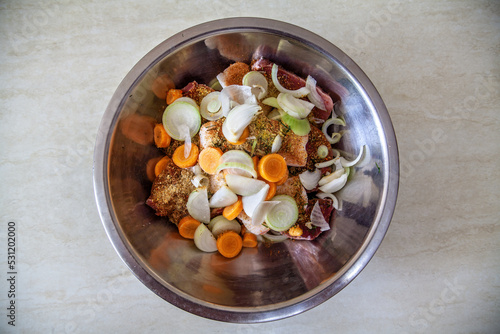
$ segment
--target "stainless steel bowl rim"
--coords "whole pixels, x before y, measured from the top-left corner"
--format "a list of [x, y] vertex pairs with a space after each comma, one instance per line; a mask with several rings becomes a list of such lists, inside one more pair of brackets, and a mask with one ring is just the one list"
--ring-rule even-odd
[[[396, 139], [390, 118], [385, 105], [375, 87], [363, 71], [341, 50], [325, 39], [303, 28], [287, 23], [269, 19], [250, 17], [236, 17], [207, 22], [194, 26], [176, 34], [164, 41], [144, 56], [132, 69], [118, 86], [103, 116], [97, 135], [94, 153], [93, 176], [95, 197], [100, 217], [108, 237], [117, 253], [137, 278], [157, 295], [183, 310], [211, 319], [228, 322], [251, 323], [278, 320], [298, 314], [317, 306], [335, 295], [354, 279], [368, 263], [375, 253], [382, 241], [388, 228], [395, 208], [399, 182], [399, 159]], [[335, 277], [322, 285], [321, 289], [314, 289], [304, 300], [266, 307], [239, 308], [220, 306], [209, 303], [191, 300], [186, 294], [166, 289], [156, 278], [154, 274], [141, 266], [141, 262], [133, 253], [132, 247], [120, 231], [119, 224], [113, 212], [110, 198], [108, 180], [108, 152], [111, 139], [110, 129], [114, 127], [122, 106], [131, 89], [144, 74], [167, 54], [195, 40], [228, 31], [241, 31], [274, 33], [283, 36], [288, 36], [312, 47], [331, 58], [339, 60], [357, 81], [377, 111], [385, 136], [387, 150], [386, 155], [391, 170], [386, 172], [387, 178], [384, 196], [381, 200], [383, 209], [379, 213], [362, 246]]]

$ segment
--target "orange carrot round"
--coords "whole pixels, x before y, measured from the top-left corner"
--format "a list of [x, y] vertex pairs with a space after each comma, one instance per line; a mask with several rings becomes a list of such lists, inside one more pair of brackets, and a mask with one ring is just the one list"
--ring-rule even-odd
[[248, 127], [246, 127], [237, 142], [228, 142], [234, 145], [241, 145], [245, 142], [249, 135], [249, 131]]
[[281, 180], [287, 174], [288, 170], [286, 163], [284, 159], [281, 155], [274, 153], [263, 156], [258, 163], [258, 171], [260, 176], [265, 179], [271, 182], [277, 182]]
[[286, 173], [282, 179], [277, 182], [276, 181], [276, 186], [278, 186], [283, 184], [287, 181], [289, 174], [289, 172], [287, 168]]
[[238, 201], [233, 204], [228, 206], [223, 209], [223, 215], [226, 219], [231, 220], [235, 219], [241, 212], [243, 209], [243, 205], [241, 196], [238, 196]]
[[227, 258], [232, 258], [238, 255], [242, 248], [243, 244], [242, 237], [237, 233], [233, 231], [227, 231], [220, 235], [217, 239], [216, 245], [218, 250], [221, 255]]
[[167, 93], [166, 99], [166, 103], [169, 104], [171, 104], [176, 100], [181, 97], [182, 97], [182, 90], [178, 89], [170, 89]]
[[168, 156], [165, 156], [158, 161], [155, 166], [154, 171], [156, 177], [163, 171], [165, 167], [171, 160]]
[[242, 243], [243, 241], [243, 247], [248, 247], [252, 248], [257, 246], [258, 242], [257, 241], [257, 237], [255, 234], [248, 232], [247, 232], [243, 234], [243, 238]]
[[219, 160], [223, 153], [221, 149], [214, 147], [205, 147], [200, 153], [198, 158], [200, 167], [208, 174], [215, 174], [217, 168], [219, 163]]
[[146, 165], [146, 174], [149, 180], [152, 182], [154, 181], [157, 175], [155, 174], [156, 164], [163, 158], [161, 157], [157, 157], [149, 159]]
[[202, 223], [190, 216], [185, 216], [179, 221], [178, 226], [179, 234], [183, 237], [187, 239], [194, 239], [194, 235], [197, 228], [197, 227]]
[[266, 182], [270, 187], [268, 191], [267, 195], [265, 199], [265, 201], [269, 201], [275, 196], [276, 192], [276, 183], [272, 182]]
[[198, 159], [199, 151], [198, 147], [195, 145], [191, 145], [191, 150], [188, 156], [186, 158], [184, 155], [184, 149], [185, 145], [184, 144], [180, 146], [174, 151], [174, 152], [172, 156], [172, 160], [178, 167], [183, 168], [187, 168], [196, 165]]
[[155, 143], [158, 148], [165, 148], [169, 146], [171, 141], [171, 137], [170, 136], [166, 131], [163, 125], [164, 124], [159, 123], [155, 125], [154, 130], [154, 139]]

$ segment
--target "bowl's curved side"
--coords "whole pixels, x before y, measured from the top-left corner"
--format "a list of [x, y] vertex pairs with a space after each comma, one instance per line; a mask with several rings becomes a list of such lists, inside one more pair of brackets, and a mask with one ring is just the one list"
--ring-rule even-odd
[[[154, 292], [172, 304], [194, 314], [221, 321], [246, 323], [276, 320], [297, 314], [316, 306], [334, 295], [347, 285], [366, 265], [377, 250], [388, 228], [396, 203], [399, 178], [399, 165], [397, 143], [388, 112], [375, 87], [361, 69], [339, 49], [323, 38], [302, 28], [279, 21], [257, 18], [231, 18], [204, 23], [181, 32], [171, 37], [156, 47], [140, 60], [121, 82], [106, 109], [97, 134], [94, 156], [94, 190], [99, 213], [107, 234], [116, 251], [136, 277]], [[302, 294], [285, 301], [252, 307], [245, 304], [234, 305], [202, 301], [178, 286], [170, 283], [149, 264], [120, 222], [121, 214], [115, 198], [120, 191], [109, 185], [115, 163], [110, 161], [111, 151], [116, 145], [116, 130], [120, 118], [127, 112], [127, 99], [142, 95], [137, 92], [138, 83], [169, 54], [182, 52], [184, 47], [222, 35], [237, 35], [243, 33], [261, 33], [283, 37], [286, 42], [279, 45], [282, 51], [281, 60], [287, 62], [292, 69], [314, 72], [320, 84], [328, 82], [328, 77], [335, 69], [329, 68], [329, 61], [341, 66], [342, 75], [349, 78], [353, 90], [362, 92], [348, 102], [358, 104], [374, 119], [375, 143], [371, 149], [378, 168], [364, 169], [360, 175], [378, 172], [377, 181], [373, 186], [379, 206], [371, 209], [376, 220], [368, 222], [362, 218], [355, 224], [362, 227], [358, 237], [361, 245], [355, 245], [356, 249], [345, 255], [343, 266], [337, 271], [328, 275], [318, 286], [307, 287], [307, 280], [301, 277], [305, 286]], [[303, 69], [303, 63], [296, 63], [286, 57], [288, 51], [302, 51], [287, 41], [302, 43], [310, 50], [303, 57], [313, 57], [320, 66]], [[190, 79], [177, 73], [170, 73], [177, 83]], [[333, 241], [335, 234], [331, 234], [318, 244], [321, 246]], [[352, 111], [349, 117], [358, 122], [360, 116]], [[364, 139], [354, 139], [354, 146], [359, 147]], [[134, 104], [140, 108], [145, 102], [141, 100]], [[209, 78], [214, 73], [198, 73]], [[154, 225], [153, 218], [149, 217], [148, 224]], [[357, 149], [352, 147], [345, 147], [349, 152]], [[268, 50], [264, 48], [259, 51], [265, 54]], [[279, 57], [271, 51], [270, 56]], [[348, 110], [351, 105], [343, 105]], [[169, 231], [161, 230], [165, 235]]]

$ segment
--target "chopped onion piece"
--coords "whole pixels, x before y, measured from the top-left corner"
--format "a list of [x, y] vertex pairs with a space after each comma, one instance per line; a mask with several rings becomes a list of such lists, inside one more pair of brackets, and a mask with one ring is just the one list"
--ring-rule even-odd
[[277, 243], [285, 241], [289, 239], [285, 234], [276, 235], [268, 233], [262, 235], [264, 238], [274, 243]]
[[224, 73], [220, 72], [222, 73], [219, 73], [216, 77], [221, 87], [224, 88], [226, 87], [225, 82], [225, 77]]
[[280, 203], [279, 201], [263, 201], [256, 206], [253, 212], [252, 221], [252, 225], [259, 227], [263, 224], [267, 215], [274, 206]]
[[235, 220], [229, 220], [222, 216], [223, 218], [216, 221], [212, 227], [211, 231], [214, 237], [216, 238], [223, 233], [227, 231], [233, 231], [237, 233], [238, 234], [240, 234], [241, 230], [241, 225]]
[[204, 252], [213, 252], [217, 251], [216, 240], [212, 233], [205, 224], [200, 224], [197, 228], [194, 235], [194, 242], [197, 248]]
[[209, 205], [207, 187], [202, 187], [195, 190], [189, 195], [188, 200], [186, 206], [189, 213], [193, 218], [201, 222], [208, 224], [210, 221], [210, 209]]
[[280, 107], [287, 113], [292, 116], [296, 118], [303, 119], [307, 117], [315, 106], [311, 103], [301, 99], [299, 99], [288, 93], [280, 93], [277, 98], [277, 101]]
[[281, 118], [284, 124], [288, 125], [290, 128], [296, 135], [300, 136], [304, 136], [309, 134], [310, 130], [311, 130], [309, 121], [306, 119], [298, 119], [286, 113], [284, 113]]
[[349, 161], [344, 158], [345, 157], [340, 157], [340, 162], [341, 162], [343, 167], [350, 167], [356, 165], [361, 159], [366, 148], [366, 145], [363, 145], [360, 150], [357, 157], [352, 161]]
[[206, 95], [202, 100], [200, 104], [200, 113], [205, 119], [210, 120], [216, 120], [223, 117], [223, 113], [222, 104], [219, 98], [221, 93], [216, 91], [217, 92], [212, 92]]
[[332, 181], [341, 177], [344, 173], [345, 172], [343, 168], [341, 169], [336, 171], [328, 175], [321, 178], [318, 183], [319, 186], [322, 186]]
[[186, 159], [189, 155], [191, 151], [192, 147], [190, 132], [189, 128], [184, 124], [180, 124], [182, 125], [179, 125], [179, 133], [184, 135], [184, 156]]
[[263, 104], [276, 108], [280, 108], [276, 97], [268, 97], [262, 101]]
[[280, 203], [273, 207], [270, 211], [265, 218], [266, 225], [271, 229], [279, 232], [288, 230], [291, 227], [297, 222], [298, 216], [298, 207], [296, 202], [291, 196], [287, 195], [277, 195], [272, 198], [273, 201], [279, 201]]
[[300, 174], [299, 173], [299, 178], [302, 184], [306, 190], [311, 190], [317, 187], [319, 181], [321, 177], [321, 170], [317, 169], [313, 170], [315, 171], [306, 171]]
[[248, 216], [252, 218], [253, 218], [253, 215], [254, 211], [259, 204], [264, 201], [269, 191], [270, 187], [267, 183], [258, 191], [258, 192], [252, 195], [248, 196], [244, 196], [242, 197], [243, 209]]
[[342, 134], [340, 133], [332, 133], [331, 136], [328, 132], [328, 129], [330, 125], [335, 124], [342, 125], [346, 126], [345, 121], [342, 120], [344, 119], [338, 118], [329, 118], [322, 126], [322, 131], [329, 142], [330, 144], [334, 144], [341, 140]]
[[257, 173], [254, 167], [253, 166], [251, 167], [245, 164], [237, 162], [224, 162], [226, 163], [219, 164], [216, 170], [216, 174], [225, 169], [230, 169], [229, 174], [232, 174], [245, 176], [250, 177], [257, 178]]
[[325, 158], [328, 154], [329, 150], [328, 150], [327, 146], [323, 145], [320, 145], [317, 150], [317, 154], [319, 158]]
[[222, 220], [228, 220], [222, 215], [218, 215], [220, 216], [216, 216], [210, 220], [209, 224], [207, 226], [209, 230], [212, 230], [214, 225], [219, 221]]
[[318, 109], [322, 110], [326, 110], [325, 104], [323, 99], [319, 94], [316, 87], [317, 83], [317, 81], [311, 76], [309, 74], [306, 80], [306, 86], [309, 90], [308, 98]]
[[[178, 102], [176, 101], [169, 105], [165, 110], [162, 117], [162, 122], [164, 127], [167, 132], [173, 139], [183, 141], [189, 135], [190, 138], [197, 134], [201, 125], [201, 119], [198, 107], [195, 107], [188, 102], [182, 101]], [[183, 126], [187, 126], [187, 132]]]
[[279, 135], [277, 135], [274, 140], [272, 146], [271, 153], [275, 153], [278, 152], [282, 145], [282, 137]]
[[267, 94], [268, 90], [268, 84], [267, 80], [263, 74], [257, 71], [251, 71], [246, 73], [242, 80], [243, 85], [252, 87], [252, 91], [256, 97], [260, 100], [264, 98]]
[[245, 128], [253, 121], [254, 117], [261, 109], [260, 105], [254, 104], [243, 104], [235, 107], [230, 111], [225, 120], [222, 127], [223, 133], [227, 140], [231, 142], [237, 142], [242, 134]]
[[348, 174], [344, 173], [338, 178], [336, 178], [322, 186], [319, 187], [319, 191], [320, 190], [326, 193], [334, 193], [338, 191], [343, 188], [347, 181]]
[[320, 206], [319, 201], [316, 201], [316, 202], [313, 207], [310, 217], [312, 225], [319, 227], [320, 227], [321, 231], [326, 231], [330, 229], [330, 225], [329, 224], [325, 219]]
[[285, 88], [279, 83], [278, 76], [278, 65], [273, 63], [271, 75], [272, 77], [272, 81], [276, 88], [282, 93], [287, 93], [291, 94], [295, 97], [303, 97], [310, 93], [309, 91], [306, 87], [302, 87], [296, 90], [289, 90]]
[[227, 174], [225, 177], [228, 187], [235, 193], [242, 196], [247, 196], [252, 195], [256, 193], [262, 189], [266, 185], [267, 184], [263, 181], [239, 175]]
[[238, 199], [237, 195], [226, 186], [223, 186], [213, 194], [211, 198], [210, 197], [209, 206], [212, 208], [219, 208], [228, 206], [235, 203]]
[[[339, 160], [341, 154], [337, 154], [333, 159], [319, 163], [317, 163], [316, 162], [315, 167], [319, 168], [323, 168], [331, 166], [337, 161]], [[336, 152], [338, 153], [338, 151], [334, 150], [334, 154]]]
[[185, 96], [184, 96], [176, 99], [175, 102], [186, 102], [192, 105], [193, 106], [198, 110], [199, 110], [199, 107], [195, 100], [189, 97]]
[[209, 178], [202, 174], [195, 174], [195, 176], [191, 181], [194, 186], [198, 188], [199, 187], [205, 187], [209, 185]]
[[316, 196], [322, 199], [329, 198], [333, 201], [332, 206], [337, 210], [341, 211], [342, 208], [340, 207], [339, 202], [339, 201], [336, 196], [330, 193], [318, 192]]

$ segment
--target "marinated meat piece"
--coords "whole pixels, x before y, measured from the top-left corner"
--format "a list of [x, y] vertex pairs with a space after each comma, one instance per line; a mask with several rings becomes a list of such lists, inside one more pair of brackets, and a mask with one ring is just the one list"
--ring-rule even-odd
[[214, 89], [210, 88], [210, 87], [203, 84], [199, 84], [195, 81], [193, 81], [188, 84], [182, 89], [183, 96], [192, 98], [199, 105], [204, 97], [209, 94], [209, 93], [214, 91]]
[[334, 210], [332, 204], [332, 200], [327, 198], [328, 199], [313, 199], [309, 200], [304, 215], [300, 216], [296, 225], [302, 230], [302, 235], [298, 236], [291, 235], [290, 233], [286, 232], [285, 233], [288, 237], [292, 239], [303, 240], [312, 240], [319, 236], [322, 232], [320, 228], [315, 226], [310, 223], [310, 216], [313, 208], [316, 202], [319, 201], [319, 205], [324, 217], [327, 222], [330, 222], [331, 217]]
[[217, 147], [224, 151], [235, 149], [242, 149], [250, 153], [253, 152], [255, 155], [260, 156], [271, 153], [272, 145], [275, 138], [279, 133], [283, 139], [281, 148], [277, 153], [283, 157], [289, 166], [305, 166], [307, 161], [306, 145], [308, 140], [308, 136], [297, 136], [280, 122], [275, 120], [272, 120], [261, 114], [249, 126], [250, 138], [256, 139], [249, 139], [241, 145], [233, 145], [226, 140], [222, 133], [222, 125], [224, 120], [221, 119], [203, 124], [200, 129], [200, 148], [203, 149], [207, 147]]
[[242, 85], [242, 80], [246, 73], [250, 72], [250, 67], [247, 63], [237, 62], [231, 65], [223, 71], [221, 75], [217, 77], [223, 87], [231, 85]]
[[252, 218], [247, 215], [243, 210], [237, 217], [243, 224], [249, 232], [250, 232], [257, 235], [261, 235], [267, 233], [270, 229], [262, 225], [258, 226], [254, 226], [252, 223]]
[[195, 174], [188, 169], [183, 169], [178, 167], [170, 160], [165, 167], [161, 174], [157, 177], [153, 183], [151, 194], [146, 203], [156, 211], [156, 215], [161, 216], [168, 216], [171, 222], [177, 225], [181, 218], [189, 214], [188, 213], [186, 205], [189, 195], [195, 188], [191, 181]]
[[[320, 88], [317, 86], [317, 90], [324, 102], [326, 110], [321, 110], [316, 107], [314, 107], [309, 117], [310, 121], [312, 120], [311, 124], [315, 124], [322, 123], [329, 118], [333, 109], [333, 99]], [[285, 70], [281, 66], [278, 69], [278, 77], [279, 81], [284, 88], [292, 90], [298, 89], [306, 85], [306, 81], [297, 75]], [[261, 58], [252, 63], [251, 70], [264, 71], [267, 75], [268, 80], [271, 86], [275, 89], [271, 79], [272, 67], [273, 63], [267, 59]], [[270, 87], [270, 95], [275, 96], [279, 93], [277, 92], [272, 92]]]
[[276, 195], [280, 195], [282, 194], [291, 196], [296, 202], [298, 207], [299, 213], [299, 221], [305, 213], [305, 209], [308, 202], [308, 199], [306, 191], [301, 182], [299, 176], [293, 176], [288, 178], [284, 184], [277, 186]]

